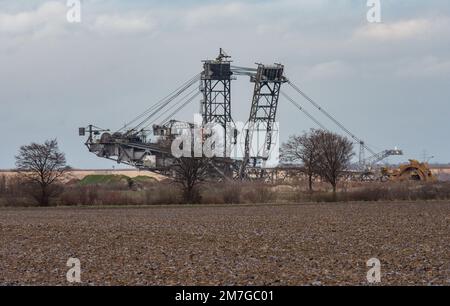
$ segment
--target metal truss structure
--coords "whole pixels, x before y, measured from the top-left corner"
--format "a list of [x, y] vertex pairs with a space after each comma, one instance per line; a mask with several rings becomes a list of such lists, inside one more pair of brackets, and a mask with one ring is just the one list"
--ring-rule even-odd
[[204, 69], [201, 74], [203, 98], [201, 110], [202, 110], [203, 124], [212, 123], [210, 122], [219, 123], [225, 130], [232, 121], [231, 110], [231, 81], [233, 73], [231, 70], [231, 61], [229, 60], [230, 56], [226, 55], [222, 49], [220, 49], [220, 55], [214, 60], [206, 60], [203, 65]]
[[[268, 159], [272, 144], [273, 129], [275, 124], [281, 85], [288, 80], [283, 76], [284, 66], [280, 64], [276, 64], [271, 66], [267, 66], [259, 64], [255, 75], [251, 76], [251, 82], [255, 82], [253, 96], [245, 139], [245, 146], [244, 159], [240, 171], [240, 177], [243, 177], [246, 168], [252, 157], [254, 166], [256, 166], [258, 159], [265, 161]], [[251, 157], [252, 142], [255, 129], [259, 131], [262, 125], [265, 130], [265, 139], [262, 150], [262, 154], [258, 149], [255, 153], [255, 156]]]
[[[323, 128], [322, 124], [295, 101], [281, 90], [282, 85], [286, 83], [327, 117], [364, 148], [373, 153], [373, 159], [365, 161], [365, 164], [378, 162], [388, 156], [401, 154], [401, 150], [386, 150], [377, 155], [366, 146], [363, 141], [352, 134], [338, 121], [284, 76], [284, 65], [278, 64], [269, 65], [259, 64], [254, 68], [232, 66], [230, 57], [221, 49], [215, 60], [203, 60], [203, 71], [197, 74], [181, 85], [167, 96], [154, 104], [119, 130], [113, 132], [90, 125], [86, 128], [80, 128], [79, 132], [80, 136], [89, 135], [85, 144], [91, 152], [101, 157], [138, 168], [166, 174], [169, 174], [176, 158], [172, 154], [170, 145], [175, 138], [186, 132], [191, 132], [195, 129], [203, 129], [207, 124], [216, 123], [223, 127], [224, 135], [224, 157], [211, 158], [211, 168], [216, 177], [247, 179], [261, 179], [274, 181], [276, 177], [295, 177], [295, 172], [301, 173], [302, 167], [276, 168], [266, 168], [265, 164], [273, 145], [273, 138], [280, 93], [317, 124]], [[237, 132], [234, 126], [232, 115], [231, 82], [237, 76], [248, 76], [254, 85], [249, 117], [245, 133], [245, 150], [243, 159], [232, 158], [228, 155], [230, 146], [236, 143]], [[200, 102], [202, 118], [201, 125], [175, 120], [174, 115], [194, 101], [199, 95], [203, 95]], [[254, 147], [253, 140], [254, 132], [262, 130], [265, 134], [262, 146]], [[195, 86], [199, 81], [201, 86]]]

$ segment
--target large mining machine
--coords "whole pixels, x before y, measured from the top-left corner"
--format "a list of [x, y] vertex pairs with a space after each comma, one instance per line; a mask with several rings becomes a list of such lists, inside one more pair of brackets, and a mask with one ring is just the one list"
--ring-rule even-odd
[[409, 160], [409, 163], [401, 165], [397, 168], [393, 168], [384, 167], [381, 169], [382, 179], [386, 181], [413, 181], [432, 182], [436, 180], [436, 178], [433, 174], [427, 162], [420, 162], [416, 160]]

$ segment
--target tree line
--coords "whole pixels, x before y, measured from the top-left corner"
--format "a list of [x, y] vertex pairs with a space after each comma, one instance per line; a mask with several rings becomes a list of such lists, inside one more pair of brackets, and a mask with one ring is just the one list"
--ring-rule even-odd
[[[317, 176], [330, 183], [335, 198], [338, 181], [342, 177], [343, 171], [347, 169], [354, 154], [352, 142], [344, 137], [325, 130], [312, 130], [306, 133], [291, 136], [281, 147], [280, 160], [286, 163], [301, 163], [308, 178], [309, 191], [313, 192], [313, 182]], [[62, 192], [62, 181], [71, 169], [67, 164], [65, 154], [59, 150], [57, 139], [52, 139], [41, 144], [37, 143], [21, 146], [18, 153], [15, 157], [18, 176], [26, 191], [31, 196], [42, 206], [48, 206], [52, 197], [56, 196]], [[188, 158], [182, 157], [175, 160], [173, 171], [174, 176], [173, 181], [181, 187], [183, 198], [186, 203], [198, 203], [200, 195], [197, 187], [205, 181], [211, 168], [208, 158]]]

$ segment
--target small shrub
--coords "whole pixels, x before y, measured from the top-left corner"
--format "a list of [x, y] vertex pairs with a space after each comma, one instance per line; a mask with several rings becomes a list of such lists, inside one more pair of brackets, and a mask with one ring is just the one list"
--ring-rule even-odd
[[222, 199], [225, 204], [239, 204], [241, 201], [241, 196], [242, 188], [238, 183], [234, 182], [225, 185], [221, 192], [222, 194]]
[[356, 190], [351, 192], [347, 192], [340, 196], [341, 199], [345, 199], [345, 201], [379, 201], [385, 199], [387, 190], [384, 188], [380, 186], [376, 185], [377, 186], [371, 186], [360, 188]]
[[75, 185], [66, 189], [60, 197], [59, 200], [60, 205], [65, 205], [69, 206], [78, 205], [92, 205], [99, 204], [99, 192], [100, 188], [93, 186], [81, 186]]
[[289, 192], [287, 198], [288, 202], [297, 203], [305, 202], [309, 202], [311, 201], [312, 193], [308, 191], [302, 190], [302, 188], [300, 187], [296, 187], [298, 188], [294, 188], [290, 193]]
[[276, 201], [276, 193], [272, 190], [270, 185], [262, 183], [256, 182], [254, 183], [248, 183], [243, 187], [245, 190], [244, 195], [243, 193], [244, 202], [249, 203], [268, 203]]
[[330, 192], [325, 192], [319, 191], [321, 192], [316, 192], [311, 195], [311, 201], [316, 202], [323, 202], [327, 203], [332, 202], [336, 202], [336, 200], [340, 197], [336, 198], [334, 194]]
[[171, 185], [165, 184], [158, 184], [152, 188], [144, 191], [145, 202], [147, 205], [162, 204], [175, 204], [180, 203], [180, 195], [178, 190]]

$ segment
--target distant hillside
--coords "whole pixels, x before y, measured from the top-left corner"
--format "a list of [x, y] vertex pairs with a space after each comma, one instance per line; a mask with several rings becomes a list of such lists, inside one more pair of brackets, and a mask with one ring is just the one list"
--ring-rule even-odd
[[[91, 176], [95, 176], [88, 179], [89, 180], [102, 180], [107, 179], [107, 177], [115, 176], [119, 176], [131, 178], [135, 178], [139, 181], [145, 180], [145, 178], [151, 178], [160, 181], [166, 179], [166, 177], [162, 175], [149, 171], [141, 171], [134, 169], [121, 169], [117, 170], [97, 169], [75, 169], [69, 172], [69, 180], [77, 179], [81, 181], [86, 177]], [[7, 169], [9, 170], [0, 170], [0, 176], [4, 175], [7, 177], [15, 175], [15, 171]]]

